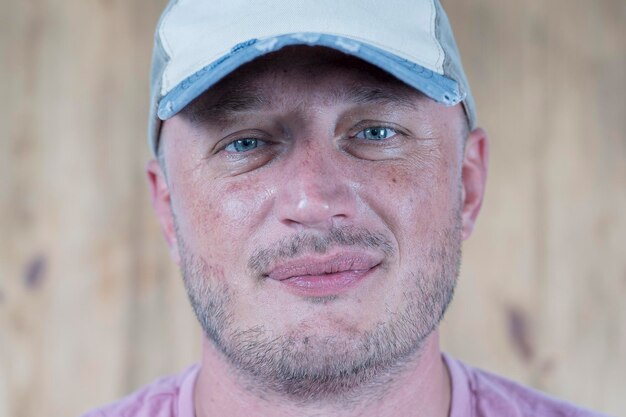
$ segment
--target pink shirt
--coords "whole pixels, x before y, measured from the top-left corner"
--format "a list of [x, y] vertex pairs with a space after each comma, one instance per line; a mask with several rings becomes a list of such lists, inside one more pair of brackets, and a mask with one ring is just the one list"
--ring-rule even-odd
[[[450, 417], [599, 417], [601, 414], [582, 409], [501, 377], [469, 366], [443, 353], [444, 359], [450, 372], [452, 383], [452, 399]], [[81, 417], [195, 417], [193, 398], [193, 390], [196, 377], [200, 369], [199, 365], [194, 365], [179, 375], [160, 379], [125, 398], [110, 405], [89, 412]]]

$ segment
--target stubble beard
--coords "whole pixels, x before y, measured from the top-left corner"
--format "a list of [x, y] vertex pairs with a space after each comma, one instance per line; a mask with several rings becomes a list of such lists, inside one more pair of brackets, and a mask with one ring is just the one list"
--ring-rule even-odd
[[[206, 336], [228, 360], [234, 372], [245, 380], [248, 388], [285, 397], [300, 404], [356, 398], [367, 392], [381, 392], [408, 362], [417, 358], [426, 339], [436, 329], [453, 297], [460, 266], [461, 250], [461, 219], [457, 210], [449, 227], [440, 232], [423, 262], [431, 262], [427, 267], [417, 265], [404, 281], [409, 284], [404, 292], [403, 308], [382, 318], [374, 327], [359, 334], [338, 334], [331, 337], [316, 334], [314, 329], [286, 334], [271, 334], [263, 323], [244, 329], [236, 322], [237, 296], [228, 285], [228, 279], [215, 280], [213, 267], [187, 249], [180, 233], [178, 238], [183, 280], [193, 308]], [[326, 237], [300, 236], [280, 243], [274, 254], [287, 251], [294, 256], [307, 251], [323, 252], [329, 246], [346, 244], [346, 240], [354, 242], [357, 247], [363, 242], [380, 242], [384, 246], [384, 236], [364, 230], [337, 229]]]

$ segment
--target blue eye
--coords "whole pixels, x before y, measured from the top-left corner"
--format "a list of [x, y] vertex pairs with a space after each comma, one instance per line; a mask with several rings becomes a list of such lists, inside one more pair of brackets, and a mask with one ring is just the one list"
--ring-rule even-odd
[[374, 141], [378, 141], [387, 139], [393, 136], [397, 133], [394, 129], [388, 127], [378, 126], [367, 128], [359, 132], [356, 136], [357, 138], [362, 139]]
[[227, 145], [224, 149], [225, 151], [230, 152], [241, 153], [250, 151], [255, 149], [259, 146], [261, 141], [257, 139], [253, 138], [241, 138], [243, 139], [238, 139], [234, 141]]

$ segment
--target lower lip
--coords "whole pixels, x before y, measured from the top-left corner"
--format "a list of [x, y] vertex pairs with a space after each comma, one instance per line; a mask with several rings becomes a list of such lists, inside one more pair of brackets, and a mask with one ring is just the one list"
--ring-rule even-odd
[[359, 283], [370, 274], [376, 267], [366, 270], [356, 270], [340, 272], [331, 274], [298, 276], [290, 278], [280, 281], [280, 283], [286, 285], [290, 291], [302, 296], [315, 297], [322, 297], [336, 295], [346, 291]]

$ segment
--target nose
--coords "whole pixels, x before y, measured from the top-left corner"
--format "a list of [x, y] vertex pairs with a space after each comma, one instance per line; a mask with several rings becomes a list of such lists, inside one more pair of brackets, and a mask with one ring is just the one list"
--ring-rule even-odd
[[287, 226], [297, 229], [315, 229], [326, 230], [349, 220], [354, 216], [356, 209], [356, 198], [345, 165], [336, 149], [327, 149], [323, 146], [304, 145], [299, 149], [294, 147], [285, 167], [283, 181], [278, 187], [276, 199], [276, 211], [280, 221]]

